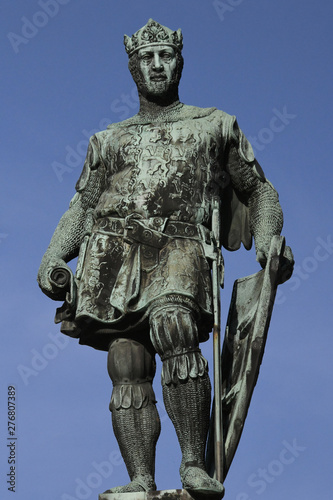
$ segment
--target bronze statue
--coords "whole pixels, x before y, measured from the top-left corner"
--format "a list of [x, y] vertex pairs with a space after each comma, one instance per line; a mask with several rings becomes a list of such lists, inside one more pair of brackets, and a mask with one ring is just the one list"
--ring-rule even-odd
[[[131, 480], [126, 486], [112, 488], [109, 492], [154, 491], [155, 446], [161, 429], [152, 384], [155, 372], [155, 353], [161, 357], [163, 394], [166, 410], [175, 427], [182, 453], [180, 472], [183, 488], [207, 498], [222, 498], [224, 490], [221, 480], [213, 479], [206, 471], [205, 450], [210, 419], [211, 387], [206, 361], [201, 354], [199, 343], [207, 340], [213, 326], [211, 262], [218, 263], [218, 272], [222, 271], [221, 245], [230, 250], [237, 250], [242, 242], [248, 250], [254, 237], [258, 262], [265, 268], [272, 238], [281, 233], [283, 218], [277, 193], [265, 176], [254, 156], [251, 146], [237, 124], [236, 118], [214, 108], [206, 109], [185, 105], [179, 101], [178, 88], [183, 66], [181, 30], [173, 31], [151, 20], [131, 37], [125, 36], [125, 47], [129, 57], [129, 68], [138, 89], [140, 105], [139, 114], [119, 123], [114, 123], [91, 137], [84, 166], [68, 211], [61, 218], [40, 266], [38, 281], [43, 292], [54, 300], [65, 300], [64, 305], [57, 310], [56, 321], [62, 322], [62, 331], [85, 344], [108, 352], [108, 371], [114, 385], [110, 405], [114, 431]], [[282, 282], [292, 274], [293, 258], [289, 247], [285, 247], [278, 279]], [[75, 277], [66, 263], [77, 256], [78, 260]], [[215, 206], [217, 217], [212, 231], [212, 214]]]

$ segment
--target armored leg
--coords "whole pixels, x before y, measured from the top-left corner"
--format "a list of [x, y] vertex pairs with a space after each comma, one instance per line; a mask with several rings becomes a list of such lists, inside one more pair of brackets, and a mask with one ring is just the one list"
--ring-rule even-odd
[[151, 311], [150, 315], [151, 337], [153, 345], [163, 361], [162, 372], [162, 381], [164, 402], [168, 414], [174, 425], [182, 452], [182, 459], [180, 470], [183, 487], [195, 493], [210, 497], [222, 498], [224, 491], [223, 485], [217, 481], [209, 477], [205, 468], [205, 449], [210, 417], [211, 386], [208, 374], [207, 362], [203, 357], [199, 348], [198, 333], [193, 310], [189, 304], [180, 303], [173, 305], [156, 305]]
[[143, 345], [130, 339], [118, 339], [111, 344], [108, 357], [108, 371], [113, 383], [113, 390], [111, 398], [110, 407], [114, 432], [131, 480], [128, 485], [111, 489], [107, 491], [113, 493], [132, 492], [157, 490], [154, 479], [155, 471], [155, 452], [156, 444], [160, 431], [160, 422], [155, 403], [155, 396], [152, 386], [152, 382], [155, 372], [155, 362], [153, 357]]

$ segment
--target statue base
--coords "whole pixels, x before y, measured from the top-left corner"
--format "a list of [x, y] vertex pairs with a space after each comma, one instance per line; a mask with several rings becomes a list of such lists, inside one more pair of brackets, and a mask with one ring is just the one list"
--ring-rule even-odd
[[148, 492], [126, 493], [103, 493], [99, 495], [99, 500], [195, 500], [186, 490], [182, 489], [171, 489], [173, 490], [154, 491]]

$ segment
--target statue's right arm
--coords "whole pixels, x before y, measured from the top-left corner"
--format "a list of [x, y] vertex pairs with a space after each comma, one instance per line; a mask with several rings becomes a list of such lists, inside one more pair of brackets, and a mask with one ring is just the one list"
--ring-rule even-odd
[[55, 288], [50, 277], [52, 272], [55, 268], [60, 267], [67, 270], [72, 277], [72, 272], [66, 263], [77, 256], [83, 238], [87, 211], [95, 207], [105, 187], [105, 172], [104, 165], [100, 158], [97, 137], [93, 136], [90, 141], [87, 154], [82, 173], [76, 187], [77, 191], [70, 204], [69, 208], [61, 218], [56, 228], [49, 245], [42, 259], [37, 278], [38, 283], [43, 292], [49, 297], [55, 300], [65, 300], [65, 292]]
[[[252, 147], [241, 130], [239, 128], [236, 120], [234, 120], [229, 149], [228, 167], [231, 183], [239, 200], [248, 207], [249, 221], [249, 227], [255, 243], [257, 260], [263, 268], [265, 267], [269, 252], [271, 242], [273, 235], [280, 235], [283, 225], [283, 213], [279, 201], [279, 197], [277, 192], [265, 176], [257, 160], [255, 159]], [[294, 264], [294, 258], [290, 247], [286, 246], [284, 250], [284, 260], [281, 269], [281, 282], [290, 278]]]

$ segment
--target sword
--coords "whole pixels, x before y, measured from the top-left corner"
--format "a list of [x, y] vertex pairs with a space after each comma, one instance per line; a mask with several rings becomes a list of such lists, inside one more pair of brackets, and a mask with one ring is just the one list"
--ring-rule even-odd
[[220, 203], [219, 198], [214, 197], [212, 201], [212, 230], [213, 242], [215, 247], [214, 252], [214, 258], [212, 262], [212, 278], [213, 300], [214, 323], [213, 332], [213, 354], [214, 376], [214, 413], [215, 415], [214, 430], [215, 437], [214, 442], [215, 468], [216, 474], [216, 479], [222, 483], [223, 481], [224, 459], [223, 434], [222, 425], [222, 396], [221, 391], [222, 387], [221, 378], [221, 333], [220, 318], [221, 314], [220, 309], [220, 287], [223, 281], [223, 265], [220, 244], [220, 230], [221, 226], [220, 213]]

